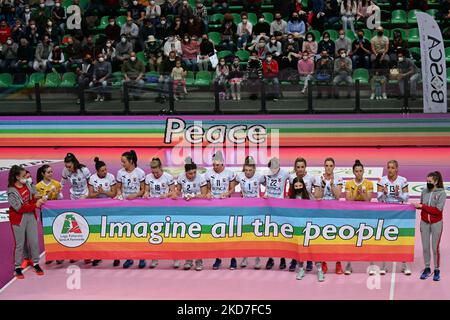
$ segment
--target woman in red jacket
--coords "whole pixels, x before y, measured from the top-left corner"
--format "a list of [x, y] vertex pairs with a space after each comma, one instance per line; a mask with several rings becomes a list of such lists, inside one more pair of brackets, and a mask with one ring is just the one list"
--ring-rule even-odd
[[24, 246], [28, 243], [35, 272], [39, 275], [44, 274], [39, 265], [39, 248], [37, 222], [36, 208], [40, 208], [46, 200], [43, 198], [36, 200], [35, 191], [28, 182], [26, 178], [26, 170], [21, 167], [15, 165], [9, 170], [8, 189], [7, 193], [9, 205], [9, 217], [15, 241], [14, 257], [15, 261], [15, 275], [19, 280], [24, 278], [21, 267], [23, 256]]

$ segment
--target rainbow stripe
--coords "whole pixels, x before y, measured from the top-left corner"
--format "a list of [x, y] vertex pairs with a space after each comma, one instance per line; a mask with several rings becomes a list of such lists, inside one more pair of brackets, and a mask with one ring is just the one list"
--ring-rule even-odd
[[[47, 259], [194, 259], [198, 258], [264, 256], [295, 258], [299, 260], [328, 261], [344, 260], [353, 261], [414, 261], [415, 209], [413, 205], [397, 205], [374, 203], [327, 201], [316, 201], [281, 199], [250, 199], [233, 198], [220, 200], [162, 200], [158, 199], [125, 201], [96, 199], [75, 201], [49, 201], [43, 208], [44, 239]], [[73, 212], [81, 216], [75, 217], [86, 241], [77, 247], [67, 247], [68, 243], [61, 240], [60, 232], [63, 227], [58, 221], [63, 221]], [[184, 223], [187, 227], [195, 222], [201, 225], [200, 238], [172, 236], [173, 226], [168, 224], [169, 236], [164, 236], [166, 217], [171, 217], [171, 222]], [[137, 234], [132, 233], [128, 236], [117, 237], [117, 228], [111, 237], [109, 226], [111, 222], [129, 223], [133, 228], [140, 223], [144, 225]], [[278, 235], [272, 234], [258, 236], [253, 225], [254, 220], [259, 218], [263, 224], [267, 218], [280, 226]], [[356, 231], [354, 236], [344, 239], [337, 234], [333, 240], [323, 229], [333, 225], [338, 229], [344, 227]], [[362, 222], [373, 231], [373, 236], [363, 241], [361, 246], [357, 246], [358, 232]], [[217, 223], [227, 223], [226, 237], [215, 237], [212, 232]], [[390, 239], [383, 234], [390, 226], [398, 229], [397, 239]], [[292, 225], [292, 237], [284, 236], [280, 231], [283, 224]], [[160, 222], [162, 228], [152, 235], [150, 226]], [[162, 236], [162, 242], [156, 245], [148, 242], [157, 235]], [[229, 216], [234, 217], [233, 232], [230, 237]], [[308, 226], [308, 221], [321, 231], [315, 236], [314, 229]], [[83, 231], [82, 220], [87, 222], [89, 233]], [[237, 216], [242, 216], [242, 224], [238, 225]], [[375, 238], [378, 229], [381, 233], [379, 238]], [[309, 236], [310, 242], [305, 246], [305, 240]], [[264, 226], [260, 226], [259, 231], [264, 233]], [[236, 232], [241, 227], [241, 235]]]
[[[237, 125], [263, 125], [270, 134], [275, 129], [279, 130], [279, 147], [318, 146], [353, 146], [450, 146], [450, 114], [418, 114], [405, 116], [398, 115], [303, 115], [239, 116], [179, 116], [190, 126], [196, 121], [202, 121], [202, 125], [206, 129], [214, 125], [225, 125], [231, 127]], [[68, 116], [64, 117], [2, 117], [0, 121], [0, 147], [40, 146], [45, 147], [65, 146], [70, 147], [96, 147], [100, 146], [111, 147], [151, 147], [172, 146], [178, 143], [164, 144], [164, 136], [167, 117], [133, 116]], [[268, 143], [272, 142], [269, 136]]]

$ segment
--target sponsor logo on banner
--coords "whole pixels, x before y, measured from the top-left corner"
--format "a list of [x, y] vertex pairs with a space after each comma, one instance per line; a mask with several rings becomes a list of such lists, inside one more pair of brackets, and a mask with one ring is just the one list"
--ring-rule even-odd
[[[409, 187], [409, 192], [410, 196], [414, 196], [412, 197], [418, 196], [420, 197], [422, 190], [424, 190], [426, 187], [426, 183], [422, 182], [410, 182], [408, 183]], [[444, 189], [446, 192], [447, 197], [450, 197], [450, 183], [444, 183]]]
[[6, 208], [2, 209], [0, 209], [0, 223], [3, 222], [9, 222], [9, 216], [8, 211], [10, 211]]
[[63, 160], [46, 160], [26, 159], [0, 159], [0, 172], [5, 171], [9, 171], [13, 165], [18, 165], [24, 168], [34, 166], [53, 163], [57, 162], [61, 162]]
[[5, 191], [0, 191], [0, 203], [6, 203], [7, 201], [7, 192]]
[[57, 216], [54, 221], [52, 228], [54, 238], [62, 245], [66, 247], [73, 248], [78, 247], [85, 243], [89, 237], [89, 225], [85, 218], [79, 214], [74, 212], [64, 212]]

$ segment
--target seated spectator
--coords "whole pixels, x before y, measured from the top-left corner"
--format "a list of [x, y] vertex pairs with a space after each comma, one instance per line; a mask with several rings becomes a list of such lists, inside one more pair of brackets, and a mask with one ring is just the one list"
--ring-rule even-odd
[[206, 33], [208, 32], [208, 14], [206, 6], [202, 3], [202, 0], [196, 0], [195, 8], [193, 10], [193, 14], [194, 18], [196, 18], [200, 19], [200, 20], [203, 25], [203, 32]]
[[92, 36], [88, 35], [85, 39], [81, 49], [84, 57], [87, 53], [88, 54], [92, 57], [94, 57], [96, 53], [96, 49]]
[[233, 100], [241, 100], [241, 84], [243, 80], [244, 76], [244, 70], [241, 64], [240, 65], [240, 61], [239, 57], [234, 57], [233, 63], [231, 64], [228, 79], [231, 91], [231, 95]]
[[51, 40], [54, 44], [59, 44], [60, 40], [60, 32], [58, 28], [54, 28], [53, 26], [53, 22], [51, 20], [47, 20], [47, 25], [44, 31], [44, 35], [47, 35]]
[[112, 41], [114, 43], [118, 43], [116, 42], [120, 41], [121, 29], [116, 23], [114, 17], [110, 16], [108, 20], [109, 22], [108, 26], [104, 29], [104, 34], [106, 35], [107, 39], [108, 40]]
[[168, 39], [164, 44], [163, 51], [165, 56], [169, 56], [169, 54], [171, 51], [175, 51], [176, 55], [179, 57], [181, 57], [183, 52], [182, 51], [181, 45], [181, 41], [176, 38], [175, 33], [171, 32]]
[[262, 62], [259, 58], [256, 51], [251, 51], [247, 65], [245, 78], [251, 81], [252, 83], [252, 80], [261, 80], [263, 76], [263, 66]]
[[145, 18], [140, 28], [139, 34], [139, 38], [140, 46], [142, 49], [143, 50], [145, 49], [145, 45], [147, 40], [150, 35], [154, 36], [156, 33], [156, 31], [154, 25], [146, 18]]
[[29, 25], [29, 21], [32, 20], [32, 13], [29, 4], [25, 4], [23, 12], [18, 14], [18, 18], [22, 21], [23, 24], [28, 26]]
[[334, 24], [338, 22], [341, 18], [340, 17], [340, 8], [337, 0], [326, 0], [325, 3], [325, 7], [324, 11], [325, 15], [324, 17], [325, 21], [325, 25], [329, 28], [332, 29]]
[[47, 70], [47, 66], [48, 58], [53, 49], [53, 45], [50, 41], [49, 37], [46, 34], [38, 45], [35, 52], [35, 59], [33, 65], [33, 69], [38, 72], [46, 72]]
[[285, 34], [288, 33], [288, 25], [286, 21], [282, 20], [282, 17], [280, 12], [276, 12], [274, 21], [271, 23], [270, 34], [273, 35], [277, 32], [281, 34]]
[[386, 90], [386, 85], [388, 78], [389, 70], [389, 66], [386, 60], [382, 59], [380, 53], [376, 58], [374, 62], [372, 70], [371, 69], [372, 76], [370, 81], [371, 85], [371, 94], [370, 98], [371, 100], [375, 99], [379, 100], [380, 99], [387, 99]]
[[298, 60], [298, 68], [299, 80], [303, 81], [304, 83], [303, 87], [301, 91], [302, 94], [306, 94], [305, 93], [308, 87], [309, 82], [312, 81], [314, 73], [314, 60], [310, 58], [308, 52], [303, 52], [302, 57], [303, 58]]
[[208, 39], [208, 35], [204, 34], [203, 36], [202, 34], [202, 40], [200, 44], [200, 49], [198, 65], [200, 71], [208, 71], [210, 60], [210, 56], [214, 55], [215, 51], [214, 43]]
[[374, 61], [377, 55], [381, 54], [382, 59], [385, 59], [389, 64], [389, 56], [388, 52], [389, 48], [389, 38], [384, 35], [384, 28], [380, 26], [380, 27], [377, 28], [377, 35], [374, 36], [371, 40], [371, 49], [372, 53], [371, 57], [371, 61]]
[[234, 51], [234, 39], [236, 38], [237, 26], [234, 22], [233, 16], [229, 13], [224, 14], [224, 19], [220, 30], [221, 36], [221, 43], [225, 51], [226, 50]]
[[183, 24], [181, 19], [178, 15], [177, 17], [176, 15], [174, 23], [172, 26], [171, 32], [173, 32], [176, 36], [180, 37], [184, 37], [183, 36], [186, 32], [185, 24]]
[[186, 26], [186, 33], [187, 33], [192, 37], [201, 37], [204, 32], [204, 26], [201, 20], [201, 18], [195, 17], [190, 17]]
[[277, 101], [279, 99], [280, 95], [280, 91], [278, 75], [279, 74], [278, 63], [273, 59], [271, 54], [267, 53], [265, 59], [263, 63], [263, 72], [264, 82], [267, 84], [272, 84], [275, 92], [274, 91], [274, 96], [273, 101]]
[[14, 42], [13, 41], [11, 37], [8, 37], [6, 41], [7, 42], [2, 45], [0, 45], [0, 69], [4, 72], [11, 72], [16, 69], [17, 64], [17, 60], [18, 44]]
[[180, 17], [182, 25], [186, 25], [188, 21], [192, 16], [193, 18], [193, 11], [190, 5], [187, 0], [183, 0], [181, 4], [178, 9], [178, 16]]
[[[93, 68], [92, 60], [90, 55], [86, 55], [83, 60], [83, 62], [79, 68], [78, 67], [76, 71], [77, 77], [77, 82], [80, 87], [86, 88], [92, 80], [93, 72], [94, 66]], [[78, 99], [78, 103], [79, 105], [79, 101]]]
[[295, 39], [293, 34], [289, 34], [288, 33], [287, 38], [283, 43], [283, 54], [285, 55], [288, 45], [292, 45], [294, 50], [294, 52], [299, 52], [300, 50], [303, 46], [303, 38], [299, 38], [298, 40]]
[[105, 101], [105, 90], [108, 84], [108, 80], [112, 77], [112, 67], [110, 62], [105, 60], [104, 54], [99, 54], [97, 61], [94, 66], [92, 80], [89, 84], [89, 88], [100, 86], [97, 96], [95, 101]]
[[221, 100], [225, 100], [227, 98], [226, 89], [227, 81], [229, 73], [229, 69], [224, 58], [220, 58], [215, 70], [214, 77], [214, 83], [216, 89], [219, 90], [219, 96]]
[[7, 40], [7, 39], [11, 37], [11, 29], [5, 20], [2, 20], [0, 23], [0, 44], [5, 44]]
[[13, 28], [11, 32], [11, 36], [14, 42], [18, 43], [20, 39], [26, 35], [26, 30], [22, 23], [18, 18], [15, 22], [15, 26]]
[[16, 72], [23, 72], [27, 73], [32, 69], [33, 63], [34, 52], [33, 48], [31, 48], [26, 38], [21, 38], [20, 40], [20, 44], [17, 51], [17, 63]]
[[258, 15], [261, 13], [262, 2], [264, 2], [261, 0], [243, 0], [244, 11], [249, 12], [253, 12]]
[[274, 35], [273, 34], [270, 38], [270, 40], [266, 45], [266, 51], [267, 53], [271, 53], [273, 58], [278, 62], [281, 58], [282, 52], [282, 46], [280, 42], [278, 41]]
[[172, 29], [172, 26], [165, 16], [161, 16], [160, 19], [160, 23], [156, 25], [156, 33], [155, 37], [160, 40], [165, 40], [169, 35]]
[[58, 72], [62, 73], [65, 71], [64, 62], [65, 64], [65, 59], [64, 54], [62, 50], [59, 45], [55, 45], [48, 58], [48, 63], [47, 61], [48, 66], [47, 68], [53, 72], [57, 73]]
[[288, 42], [283, 52], [279, 66], [281, 75], [280, 78], [284, 80], [291, 81], [296, 81], [298, 77], [298, 73], [297, 69], [298, 67], [298, 61], [302, 56], [299, 52], [298, 47], [296, 42]]
[[328, 55], [328, 51], [321, 51], [321, 58], [316, 61], [315, 68], [315, 75], [316, 81], [318, 85], [318, 93], [317, 97], [318, 99], [322, 98], [322, 93], [324, 85], [327, 89], [328, 93], [328, 98], [331, 98], [331, 92], [330, 87], [332, 79], [333, 69], [333, 64], [332, 60]]
[[175, 67], [172, 69], [171, 76], [173, 80], [173, 91], [175, 98], [175, 100], [179, 100], [179, 95], [177, 95], [177, 89], [180, 84], [182, 86], [184, 94], [187, 95], [186, 82], [185, 80], [186, 78], [187, 73], [182, 66], [181, 61], [182, 60], [178, 59], [176, 61]]
[[265, 37], [260, 37], [258, 42], [251, 45], [248, 49], [251, 51], [255, 51], [259, 59], [263, 60], [266, 58], [267, 50], [269, 49], [267, 49]]
[[402, 51], [404, 52], [408, 52], [408, 45], [407, 40], [403, 39], [402, 34], [399, 30], [393, 30], [393, 40], [389, 42], [389, 50], [388, 52], [389, 56], [390, 66], [393, 66], [397, 64], [397, 58], [398, 52]]
[[241, 16], [241, 21], [237, 26], [237, 32], [236, 32], [238, 37], [237, 42], [237, 46], [238, 50], [242, 50], [241, 49], [245, 50], [247, 45], [248, 40], [251, 39], [252, 31], [253, 27], [252, 23], [248, 21], [248, 18], [246, 13], [242, 13]]
[[159, 70], [159, 66], [162, 61], [162, 45], [161, 41], [157, 40], [153, 35], [149, 35], [145, 45], [144, 51], [146, 58], [147, 59], [149, 63], [149, 67], [150, 71], [155, 71]]
[[116, 57], [116, 50], [114, 46], [113, 47], [113, 42], [110, 41], [112, 40], [107, 40], [104, 48], [102, 48], [102, 55], [105, 60], [111, 63], [111, 66], [114, 62]]
[[257, 36], [262, 34], [263, 35], [268, 36], [270, 33], [270, 25], [265, 19], [264, 15], [260, 14], [258, 17], [258, 21], [253, 27], [253, 34], [255, 34]]
[[307, 39], [303, 42], [302, 51], [303, 52], [307, 51], [310, 57], [310, 58], [314, 58], [318, 52], [318, 43], [316, 42], [314, 34], [308, 31], [305, 38]]
[[131, 17], [127, 17], [127, 21], [121, 28], [121, 32], [120, 30], [121, 35], [125, 35], [130, 42], [132, 43], [134, 49], [137, 45], [139, 40], [139, 27], [134, 23], [132, 18]]
[[370, 67], [371, 43], [366, 39], [364, 37], [364, 30], [358, 30], [357, 39], [354, 40], [352, 46], [352, 60], [354, 69], [362, 67], [367, 69], [371, 68]]
[[122, 64], [129, 59], [130, 55], [130, 54], [133, 50], [133, 46], [131, 42], [130, 42], [125, 34], [124, 33], [121, 37], [121, 41], [116, 45], [116, 50], [115, 63], [116, 65], [120, 65]]
[[312, 5], [311, 6], [311, 24], [313, 28], [313, 29], [317, 30], [322, 33], [324, 30], [324, 25], [326, 20], [325, 17], [325, 1], [323, 0], [311, 0]]
[[399, 51], [397, 59], [398, 61], [397, 66], [399, 70], [399, 80], [398, 82], [399, 86], [400, 94], [398, 98], [401, 99], [405, 96], [405, 81], [409, 81], [409, 92], [412, 100], [415, 100], [417, 96], [417, 84], [420, 79], [421, 75], [420, 71], [417, 67], [412, 61], [412, 60], [406, 57], [405, 52]]
[[319, 41], [317, 51], [319, 52], [323, 52], [321, 51], [325, 50], [327, 51], [329, 56], [333, 57], [335, 53], [335, 44], [333, 40], [331, 40], [329, 32], [325, 31], [323, 34], [322, 39], [323, 40]]
[[369, 17], [373, 15], [380, 15], [380, 9], [373, 1], [369, 0], [359, 0], [357, 6], [357, 15], [356, 17], [357, 21], [361, 21], [366, 22]]
[[295, 38], [303, 37], [306, 31], [306, 27], [304, 21], [303, 21], [299, 19], [299, 15], [297, 12], [293, 12], [291, 18], [288, 22], [287, 33], [292, 33]]
[[128, 5], [127, 17], [131, 19], [134, 23], [138, 25], [142, 24], [143, 20], [145, 17], [146, 10], [144, 6], [140, 4], [137, 0], [133, 0], [129, 6]]
[[190, 34], [185, 34], [184, 36], [184, 40], [181, 44], [182, 54], [182, 59], [188, 70], [196, 72], [198, 68], [197, 65], [197, 56], [199, 53], [199, 44], [197, 41], [193, 41], [189, 35]]
[[344, 48], [339, 51], [339, 56], [334, 61], [334, 77], [333, 81], [334, 95], [335, 98], [339, 98], [339, 91], [337, 90], [337, 86], [343, 83], [347, 86], [347, 98], [351, 98], [352, 83], [353, 85], [352, 74], [352, 62], [350, 58], [348, 58]]
[[341, 14], [342, 18], [343, 28], [345, 32], [350, 28], [354, 34], [356, 34], [354, 26], [355, 18], [356, 20], [357, 9], [356, 4], [356, 0], [343, 0], [341, 3]]
[[228, 6], [228, 0], [213, 0], [212, 4], [212, 8], [214, 12], [220, 12], [224, 13], [227, 12]]
[[173, 69], [176, 65], [176, 51], [170, 51], [168, 56], [164, 56], [162, 63], [161, 62], [159, 70], [160, 76], [158, 82], [158, 97], [156, 98], [156, 102], [164, 103], [169, 93], [170, 87], [169, 87], [171, 80], [171, 74]]
[[156, 25], [160, 22], [161, 10], [161, 6], [157, 4], [155, 0], [150, 0], [148, 5], [145, 10], [145, 18], [149, 20], [150, 21], [152, 25]]
[[66, 23], [66, 13], [65, 9], [61, 4], [61, 0], [57, 0], [55, 1], [55, 5], [51, 10], [51, 18], [55, 25], [55, 29], [57, 27], [60, 34], [64, 34]]
[[[129, 58], [123, 63], [122, 68], [122, 72], [124, 76], [124, 81], [133, 86], [137, 86], [140, 89], [144, 86], [145, 82], [144, 83], [145, 66], [140, 60], [136, 58], [136, 52], [131, 52]], [[133, 99], [137, 99], [141, 90], [130, 90], [132, 91], [131, 98]]]
[[29, 25], [26, 29], [26, 37], [31, 47], [36, 47], [40, 41], [41, 37], [41, 34], [38, 32], [37, 27], [34, 20], [30, 20]]
[[161, 15], [167, 16], [168, 15], [174, 15], [178, 14], [179, 0], [164, 0], [164, 2], [160, 5], [161, 7]]
[[338, 51], [341, 49], [345, 49], [348, 56], [349, 56], [352, 50], [352, 44], [351, 40], [348, 37], [347, 38], [343, 29], [342, 29], [338, 31], [340, 32], [339, 33], [338, 37], [335, 42], [335, 56], [338, 56]]

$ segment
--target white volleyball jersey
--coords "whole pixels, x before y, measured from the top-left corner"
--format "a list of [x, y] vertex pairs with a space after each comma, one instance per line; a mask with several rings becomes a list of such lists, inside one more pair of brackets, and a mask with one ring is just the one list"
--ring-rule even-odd
[[140, 183], [145, 181], [145, 172], [141, 168], [137, 167], [132, 171], [128, 172], [123, 168], [118, 171], [116, 181], [122, 184], [122, 195], [125, 200], [129, 195], [137, 193], [140, 191]]
[[87, 167], [83, 167], [79, 169], [74, 173], [70, 171], [66, 168], [63, 169], [62, 176], [61, 185], [64, 185], [67, 180], [71, 184], [70, 193], [70, 198], [73, 200], [79, 199], [82, 195], [88, 195], [88, 179], [90, 178], [91, 174]]
[[194, 179], [192, 180], [188, 180], [185, 173], [183, 173], [178, 176], [177, 182], [181, 187], [182, 197], [184, 197], [188, 195], [193, 196], [200, 195], [201, 193], [201, 187], [205, 186], [208, 184], [207, 183], [203, 176], [198, 173], [196, 175]]
[[265, 176], [266, 196], [270, 198], [285, 198], [286, 183], [289, 179], [289, 174], [286, 170], [280, 169], [277, 174], [273, 175], [270, 171]]
[[[93, 174], [89, 179], [89, 185], [93, 186], [94, 192], [97, 192], [100, 187], [106, 192], [110, 192], [111, 190], [111, 186], [115, 185], [116, 183], [115, 177], [110, 173], [108, 172], [104, 178], [100, 178], [97, 174], [97, 173]], [[108, 196], [104, 194], [100, 194], [96, 197], [99, 198], [108, 198]]]
[[[331, 180], [326, 180], [325, 178], [325, 184], [323, 196], [322, 200], [337, 200], [332, 192], [330, 184]], [[344, 185], [344, 182], [342, 177], [338, 175], [334, 175], [334, 184], [342, 190], [342, 186]], [[318, 185], [322, 186], [322, 181], [321, 177], [317, 177], [316, 181], [316, 185]]]
[[230, 183], [235, 180], [235, 174], [230, 170], [225, 168], [221, 173], [217, 173], [212, 169], [207, 170], [204, 177], [207, 182], [210, 183], [211, 189], [211, 193], [214, 198], [220, 198], [222, 194], [228, 191]]
[[260, 196], [261, 184], [265, 183], [264, 182], [264, 176], [260, 175], [261, 174], [256, 173], [250, 178], [246, 177], [244, 172], [241, 172], [236, 175], [236, 182], [239, 183], [243, 197], [246, 198], [259, 198]]
[[[403, 188], [408, 186], [408, 183], [406, 178], [401, 176], [397, 176], [396, 180], [392, 182], [387, 176], [383, 176], [379, 182], [377, 184], [382, 187], [386, 187], [388, 188], [388, 192], [386, 196], [385, 201], [387, 203], [401, 203], [403, 202], [402, 198], [399, 197], [404, 194], [403, 189]], [[399, 196], [395, 195], [396, 190], [397, 186], [399, 191]]]
[[148, 174], [145, 179], [145, 184], [149, 186], [149, 196], [152, 198], [158, 198], [162, 195], [167, 194], [169, 191], [170, 186], [174, 185], [175, 183], [173, 176], [166, 172], [162, 172], [164, 173], [157, 179], [155, 177], [152, 173]]
[[[316, 182], [317, 178], [314, 176], [307, 174], [302, 178], [305, 184], [305, 186], [310, 195], [313, 195], [313, 189], [316, 185], [317, 187]], [[293, 183], [293, 181], [297, 176], [295, 172], [293, 173], [291, 173], [289, 177], [289, 182], [291, 186]]]

